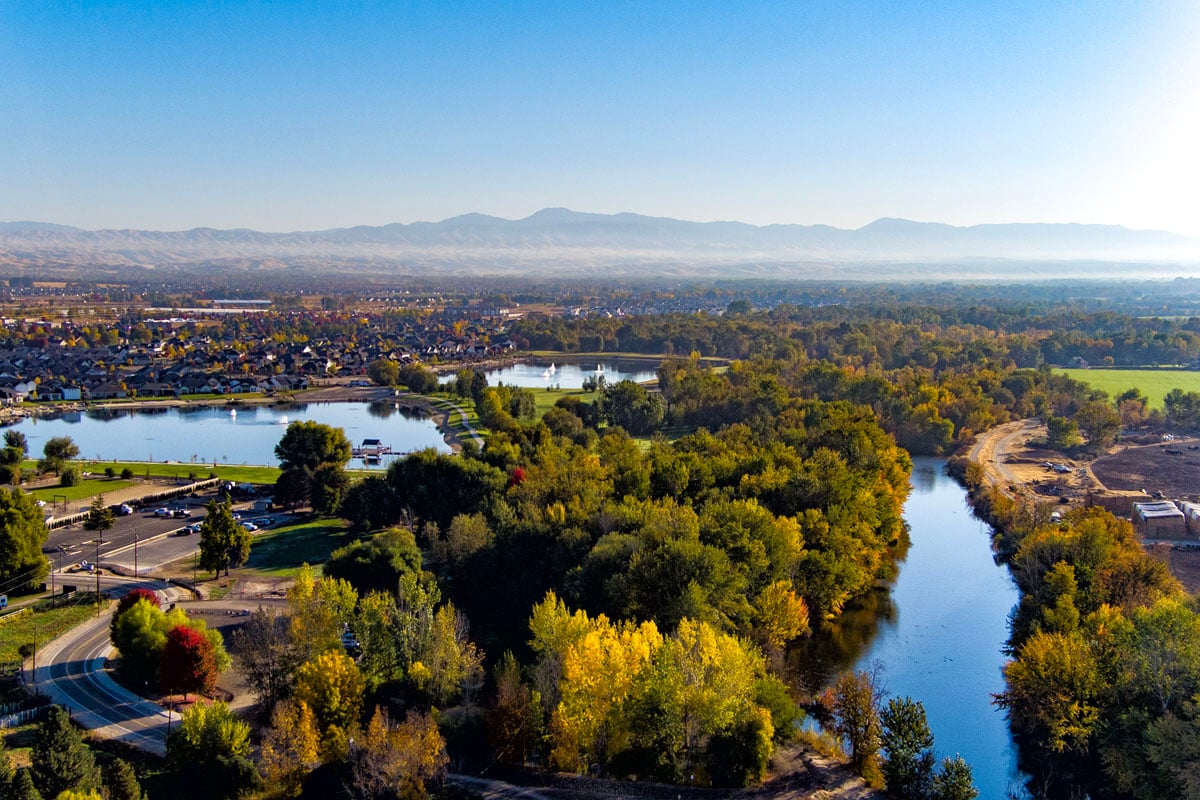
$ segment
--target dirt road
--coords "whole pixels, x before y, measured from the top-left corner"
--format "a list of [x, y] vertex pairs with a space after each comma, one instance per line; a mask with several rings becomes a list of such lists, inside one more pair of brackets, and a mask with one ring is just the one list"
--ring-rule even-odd
[[1005, 463], [1005, 458], [1019, 449], [1042, 425], [1037, 419], [1027, 419], [1001, 425], [979, 434], [968, 455], [970, 461], [983, 467], [987, 484], [1005, 486], [1020, 483], [1020, 479], [1014, 473]]

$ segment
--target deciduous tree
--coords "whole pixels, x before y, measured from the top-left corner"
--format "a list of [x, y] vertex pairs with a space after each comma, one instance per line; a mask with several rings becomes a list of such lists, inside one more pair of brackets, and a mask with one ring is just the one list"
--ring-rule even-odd
[[289, 620], [286, 616], [260, 607], [244, 625], [237, 629], [232, 636], [234, 654], [248, 683], [257, 696], [260, 707], [264, 709], [272, 708], [290, 691], [295, 671], [301, 662], [298, 648], [289, 633]]
[[177, 727], [167, 739], [167, 762], [182, 787], [187, 787], [193, 796], [207, 798], [233, 798], [261, 784], [261, 779], [249, 757], [251, 749], [249, 725], [237, 718], [224, 702], [217, 701], [212, 703], [196, 702], [184, 712]]
[[49, 560], [41, 553], [48, 534], [41, 509], [36, 504], [32, 496], [16, 488], [11, 490], [0, 488], [0, 583], [15, 590], [39, 585], [49, 572]]
[[202, 632], [182, 625], [169, 630], [163, 647], [160, 671], [160, 683], [165, 693], [184, 692], [185, 698], [190, 691], [209, 695], [214, 688], [218, 674], [217, 663], [212, 643]]
[[278, 796], [293, 797], [300, 795], [305, 776], [319, 763], [320, 737], [315, 716], [311, 708], [301, 700], [285, 700], [276, 704], [272, 712], [270, 725], [263, 735], [261, 762], [268, 788]]
[[841, 675], [834, 686], [834, 711], [835, 731], [849, 744], [851, 764], [869, 779], [878, 774], [882, 730], [874, 677], [870, 673], [859, 671]]
[[227, 576], [231, 567], [241, 566], [249, 556], [251, 541], [250, 533], [233, 517], [230, 504], [213, 501], [206, 506], [207, 515], [201, 524], [200, 535], [200, 566], [217, 574], [224, 569]]

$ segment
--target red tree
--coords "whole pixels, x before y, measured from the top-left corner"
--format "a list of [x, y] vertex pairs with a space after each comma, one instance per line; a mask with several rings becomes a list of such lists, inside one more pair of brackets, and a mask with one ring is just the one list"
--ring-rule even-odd
[[186, 626], [177, 626], [168, 633], [161, 660], [160, 673], [161, 685], [164, 693], [183, 692], [186, 700], [188, 692], [210, 693], [215, 686], [218, 673], [216, 660], [212, 644], [203, 634]]
[[156, 606], [160, 605], [158, 596], [154, 591], [143, 588], [135, 588], [125, 595], [119, 600], [117, 608], [114, 614], [114, 618], [130, 608], [140, 600], [145, 599], [152, 603]]

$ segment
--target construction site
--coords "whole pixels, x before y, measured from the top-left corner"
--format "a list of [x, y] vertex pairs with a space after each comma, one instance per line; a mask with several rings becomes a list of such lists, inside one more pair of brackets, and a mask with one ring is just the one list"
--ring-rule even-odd
[[1061, 512], [1071, 508], [1101, 506], [1120, 518], [1131, 520], [1147, 548], [1168, 563], [1173, 573], [1192, 593], [1200, 591], [1200, 439], [1157, 433], [1128, 436], [1102, 456], [1072, 458], [1060, 451], [1046, 448], [1046, 427], [1037, 420], [1025, 420], [1004, 424], [980, 435], [969, 453], [970, 461], [983, 467], [987, 482], [1016, 497], [1043, 504], [1051, 504]]

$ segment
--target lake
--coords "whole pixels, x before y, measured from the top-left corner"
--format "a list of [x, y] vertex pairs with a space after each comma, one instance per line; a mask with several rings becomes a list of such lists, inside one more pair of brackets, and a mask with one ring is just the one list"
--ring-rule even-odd
[[[537, 361], [516, 364], [502, 368], [486, 371], [486, 375], [489, 385], [501, 384], [530, 388], [556, 387], [563, 389], [580, 389], [585, 378], [603, 375], [608, 384], [626, 380], [641, 382], [656, 379], [656, 369], [647, 366], [647, 362], [623, 362], [615, 359], [586, 362], [566, 363], [546, 361]], [[452, 374], [445, 380], [453, 380]], [[551, 366], [555, 370], [550, 373]]]
[[[282, 406], [238, 405], [235, 410], [224, 406], [75, 412], [54, 418], [29, 418], [12, 427], [26, 435], [32, 457], [39, 457], [48, 438], [68, 435], [79, 446], [82, 458], [102, 460], [171, 461], [183, 463], [277, 465], [274, 449], [289, 422], [311, 420], [342, 428], [353, 445], [358, 446], [365, 438], [377, 438], [398, 454], [430, 447], [442, 452], [451, 452], [433, 421], [424, 415], [401, 409], [389, 402], [377, 403], [313, 403]], [[390, 459], [386, 455], [380, 463], [368, 464], [357, 458], [348, 465], [353, 468], [385, 468]]]

